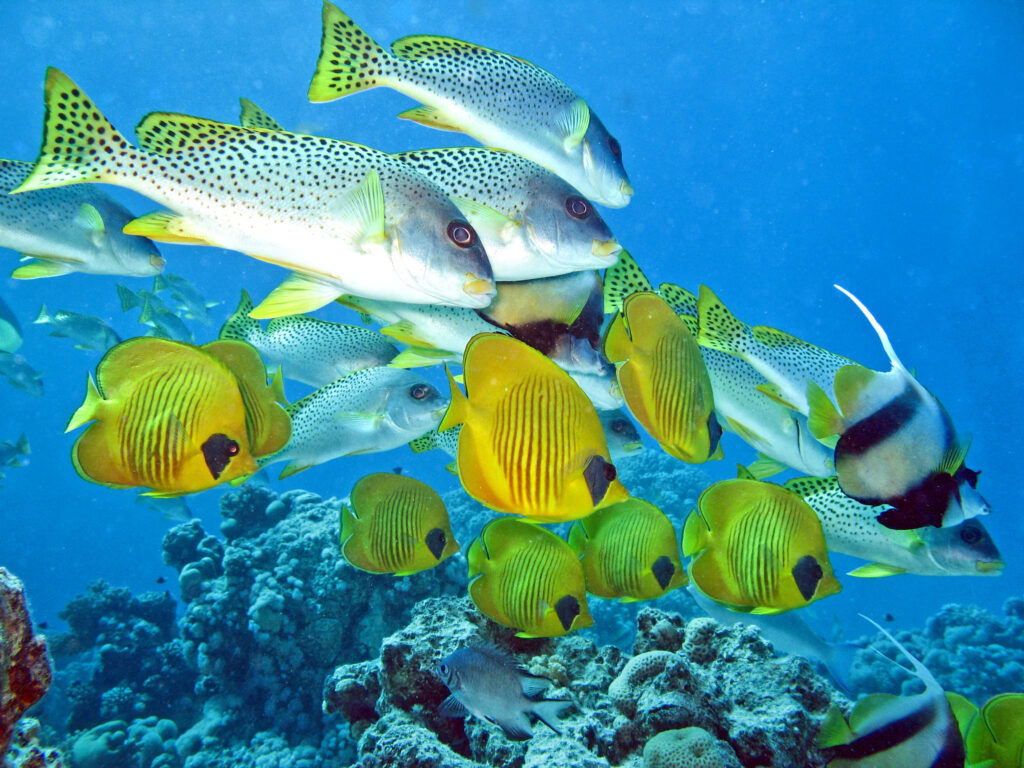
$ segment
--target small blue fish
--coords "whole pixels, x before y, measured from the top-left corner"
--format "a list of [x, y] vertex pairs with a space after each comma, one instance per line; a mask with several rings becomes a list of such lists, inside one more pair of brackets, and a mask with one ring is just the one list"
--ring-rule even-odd
[[5, 375], [11, 385], [27, 392], [34, 397], [43, 397], [42, 375], [30, 366], [27, 361], [22, 355], [5, 352], [0, 352], [0, 374]]
[[21, 328], [16, 317], [4, 300], [0, 297], [0, 352], [15, 353], [22, 343]]
[[97, 317], [58, 309], [52, 316], [47, 311], [44, 304], [34, 322], [36, 324], [47, 324], [53, 327], [50, 336], [68, 338], [75, 342], [75, 348], [100, 352], [104, 352], [119, 343], [122, 339], [105, 321]]
[[218, 304], [218, 302], [207, 302], [193, 284], [186, 279], [178, 275], [166, 273], [154, 277], [153, 294], [166, 291], [173, 299], [178, 309], [184, 312], [187, 318], [196, 320], [205, 325], [212, 325], [212, 320], [208, 310]]

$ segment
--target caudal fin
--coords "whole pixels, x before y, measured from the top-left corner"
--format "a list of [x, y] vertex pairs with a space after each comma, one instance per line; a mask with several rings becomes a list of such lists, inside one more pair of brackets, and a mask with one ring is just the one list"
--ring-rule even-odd
[[113, 165], [134, 148], [99, 111], [88, 97], [66, 74], [52, 67], [47, 70], [45, 89], [45, 115], [42, 148], [33, 169], [26, 178], [12, 193], [17, 193], [78, 183], [111, 181]]
[[238, 339], [251, 343], [265, 333], [258, 321], [249, 315], [255, 307], [250, 296], [246, 290], [242, 289], [239, 303], [235, 311], [227, 320], [222, 327], [219, 334], [219, 339]]
[[323, 18], [321, 50], [315, 73], [308, 92], [308, 99], [313, 102], [330, 101], [363, 90], [386, 84], [383, 78], [384, 66], [394, 57], [379, 45], [343, 12], [330, 2], [325, 2], [323, 8]]

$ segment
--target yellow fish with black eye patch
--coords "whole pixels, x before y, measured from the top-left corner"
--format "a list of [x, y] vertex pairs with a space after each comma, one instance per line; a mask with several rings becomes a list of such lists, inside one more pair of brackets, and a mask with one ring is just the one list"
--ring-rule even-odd
[[594, 624], [587, 605], [584, 573], [577, 556], [565, 541], [540, 526], [521, 520], [503, 518], [489, 522], [470, 546], [467, 552], [470, 597], [482, 613], [502, 625], [516, 628], [520, 637], [556, 637]]
[[411, 477], [392, 473], [375, 473], [362, 478], [354, 486], [350, 497], [351, 507], [342, 505], [340, 516], [341, 522], [340, 545], [343, 556], [354, 568], [375, 573], [393, 573], [397, 576], [404, 576], [434, 567], [460, 549], [452, 531], [446, 507], [440, 496], [428, 485]]
[[244, 342], [223, 340], [200, 347], [164, 339], [146, 337], [127, 340], [112, 348], [98, 364], [95, 383], [90, 376], [85, 403], [70, 417], [67, 432], [90, 421], [97, 421], [77, 439], [71, 455], [76, 469], [84, 479], [114, 487], [150, 487], [155, 495], [176, 495], [204, 490], [226, 481], [242, 478], [257, 471], [255, 458], [279, 450], [290, 438], [290, 421], [284, 410], [274, 402], [262, 361], [254, 348]]
[[621, 311], [609, 327], [604, 344], [605, 355], [617, 368], [618, 381], [629, 410], [667, 453], [688, 463], [701, 463], [722, 457], [720, 445], [721, 428], [714, 414], [714, 401], [710, 379], [697, 342], [688, 327], [662, 298], [653, 292], [640, 292], [626, 296]]
[[589, 515], [595, 509], [629, 497], [611, 461], [602, 425], [593, 405], [572, 378], [544, 355], [520, 341], [499, 334], [480, 334], [471, 340], [464, 355], [464, 378], [468, 395], [464, 395], [449, 373], [452, 400], [438, 429], [440, 433], [461, 423], [456, 461], [462, 485], [473, 498], [497, 510], [545, 522], [571, 521]]
[[648, 502], [637, 498], [631, 498], [623, 502], [598, 510], [592, 515], [573, 524], [568, 537], [569, 544], [581, 557], [588, 593], [605, 598], [618, 598], [624, 602], [654, 599], [688, 583], [680, 558], [676, 532], [670, 520], [659, 508]]
[[832, 571], [821, 523], [812, 508], [794, 492], [772, 483], [747, 479], [732, 479], [715, 483], [700, 495], [697, 510], [692, 511], [685, 524], [682, 540], [682, 555], [693, 558], [689, 566], [689, 577], [702, 593], [736, 611], [764, 614], [778, 613], [807, 605], [811, 602], [839, 592], [841, 588]]

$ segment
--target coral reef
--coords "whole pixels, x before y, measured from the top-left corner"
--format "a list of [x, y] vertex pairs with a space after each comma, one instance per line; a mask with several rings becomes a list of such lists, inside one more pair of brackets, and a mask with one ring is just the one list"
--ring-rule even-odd
[[643, 768], [741, 768], [734, 751], [726, 742], [719, 741], [706, 731], [695, 726], [676, 730], [663, 731], [648, 741], [643, 750]]
[[[30, 717], [24, 717], [15, 725], [10, 745], [6, 754], [6, 762], [0, 762], [6, 768], [63, 768], [68, 764], [60, 750], [52, 747], [47, 747], [42, 744], [40, 737], [41, 727], [39, 721]], [[1, 759], [4, 753], [0, 753]]]
[[[946, 690], [957, 692], [979, 705], [998, 693], [1024, 691], [1024, 597], [1007, 599], [1003, 607], [1004, 616], [998, 617], [976, 606], [949, 604], [927, 620], [923, 632], [898, 632], [894, 635], [924, 664]], [[851, 675], [852, 684], [856, 692], [916, 693], [920, 690], [916, 679], [900, 671], [899, 667], [880, 658], [873, 650], [858, 651]], [[869, 646], [896, 659], [896, 649], [884, 636], [878, 635], [869, 642]]]
[[[522, 639], [482, 618], [466, 597], [458, 600], [425, 600], [416, 606], [410, 624], [384, 640], [378, 660], [337, 667], [324, 685], [324, 710], [348, 718], [352, 737], [358, 740], [359, 768], [380, 766], [563, 765], [580, 766], [639, 765], [644, 746], [662, 732], [697, 726], [704, 729], [710, 742], [693, 737], [693, 743], [676, 750], [677, 754], [722, 756], [722, 765], [772, 766], [786, 767], [823, 764], [813, 744], [818, 724], [836, 693], [803, 659], [777, 659], [754, 628], [722, 628], [709, 618], [685, 622], [681, 617], [650, 608], [641, 609], [636, 627], [635, 655], [629, 659], [615, 646], [598, 647], [585, 633], [552, 639]], [[540, 726], [528, 742], [511, 742], [497, 728], [473, 718], [455, 719], [442, 716], [436, 711], [449, 692], [433, 671], [441, 659], [458, 648], [474, 642], [490, 642], [515, 654], [529, 671], [550, 677], [556, 687], [547, 692], [550, 697], [572, 696], [577, 709], [561, 721], [562, 735]], [[672, 748], [654, 746], [658, 754], [671, 753]]]
[[15, 725], [27, 709], [40, 700], [50, 687], [52, 671], [44, 636], [35, 634], [29, 614], [23, 586], [20, 580], [4, 568], [0, 567], [0, 756], [5, 754], [14, 734]]

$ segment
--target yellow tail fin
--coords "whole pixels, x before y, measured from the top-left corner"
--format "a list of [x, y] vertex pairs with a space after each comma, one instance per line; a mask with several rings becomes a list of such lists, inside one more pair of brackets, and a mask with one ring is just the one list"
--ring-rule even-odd
[[383, 70], [386, 62], [390, 62], [394, 57], [378, 44], [360, 28], [343, 12], [330, 2], [324, 2], [321, 49], [315, 73], [309, 88], [308, 97], [311, 102], [321, 102], [330, 101], [363, 90], [386, 84], [383, 78]]

